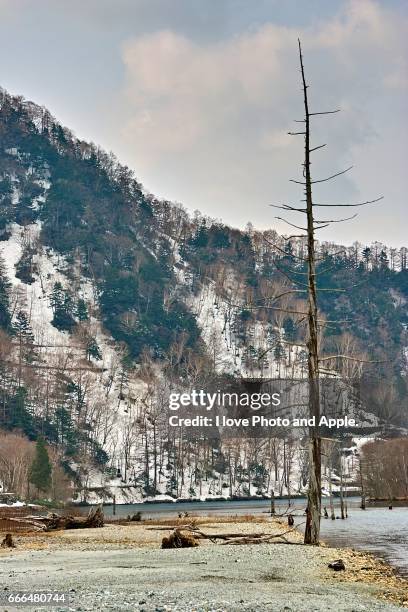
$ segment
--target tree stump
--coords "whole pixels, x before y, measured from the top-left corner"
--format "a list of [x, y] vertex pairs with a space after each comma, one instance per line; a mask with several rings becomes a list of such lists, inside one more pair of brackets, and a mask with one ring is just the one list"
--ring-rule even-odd
[[9, 533], [7, 533], [1, 544], [1, 547], [4, 548], [15, 548], [16, 546], [12, 538], [12, 535]]
[[294, 524], [294, 516], [291, 514], [289, 514], [288, 517], [288, 526], [293, 526]]

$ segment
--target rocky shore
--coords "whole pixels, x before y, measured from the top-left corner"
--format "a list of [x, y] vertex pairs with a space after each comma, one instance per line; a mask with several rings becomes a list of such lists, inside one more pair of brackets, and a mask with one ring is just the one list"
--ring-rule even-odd
[[[56, 590], [69, 593], [70, 603], [53, 608], [62, 611], [129, 610], [189, 612], [196, 611], [254, 611], [264, 610], [292, 612], [327, 611], [356, 611], [399, 610], [408, 605], [408, 590], [406, 581], [396, 576], [387, 565], [363, 553], [345, 549], [302, 546], [300, 533], [294, 531], [284, 536], [290, 543], [283, 543], [278, 537], [267, 544], [228, 545], [202, 540], [197, 548], [161, 550], [160, 546], [162, 537], [169, 534], [174, 523], [185, 523], [187, 519], [167, 520], [127, 524], [109, 524], [103, 528], [17, 536], [17, 549], [0, 551], [0, 581], [3, 599], [0, 610], [13, 610], [13, 606], [5, 605], [5, 594], [15, 591]], [[279, 534], [288, 529], [283, 523], [265, 518], [243, 517], [236, 518], [200, 517], [196, 523], [205, 534], [226, 533], [262, 533]], [[334, 572], [327, 565], [340, 557], [345, 563], [345, 571]], [[23, 609], [42, 610], [42, 607], [27, 607]]]

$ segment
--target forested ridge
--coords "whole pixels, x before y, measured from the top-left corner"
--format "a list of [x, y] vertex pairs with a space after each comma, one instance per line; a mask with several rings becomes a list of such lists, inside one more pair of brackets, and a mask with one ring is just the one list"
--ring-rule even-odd
[[[233, 471], [240, 493], [251, 492], [252, 480], [256, 490], [263, 491], [270, 475], [260, 450], [244, 450], [245, 459], [204, 442], [200, 451], [171, 439], [160, 419], [169, 389], [192, 387], [220, 377], [300, 377], [305, 368], [303, 263], [304, 241], [285, 238], [272, 229], [261, 232], [249, 225], [241, 231], [198, 213], [190, 215], [181, 206], [154, 197], [146, 191], [130, 169], [92, 143], [81, 142], [43, 107], [0, 91], [0, 251], [4, 251], [0, 266], [0, 428], [33, 441], [43, 436], [68, 474], [83, 486], [95, 466], [108, 477], [120, 477], [124, 485], [139, 483], [145, 494], [156, 495], [162, 478], [167, 492], [176, 495], [186, 490], [198, 494], [203, 478], [219, 479], [218, 495], [222, 493], [220, 475]], [[398, 426], [407, 425], [408, 248], [390, 248], [380, 243], [344, 245], [320, 242], [318, 268], [319, 307], [322, 319], [322, 347], [326, 369], [336, 371], [344, 378], [365, 377], [372, 382], [372, 397], [376, 413]], [[287, 482], [289, 449], [271, 451], [267, 453], [280, 483], [277, 455]], [[354, 360], [339, 359], [345, 353], [354, 356]]]

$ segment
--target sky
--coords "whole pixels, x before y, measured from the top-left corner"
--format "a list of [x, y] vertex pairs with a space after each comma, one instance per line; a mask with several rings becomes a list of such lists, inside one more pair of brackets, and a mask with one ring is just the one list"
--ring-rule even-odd
[[[408, 91], [408, 6], [407, 0], [73, 0], [0, 0], [0, 86], [46, 107], [81, 139], [92, 141], [115, 154], [121, 162], [130, 166], [146, 190], [242, 229], [249, 221], [258, 229], [274, 228], [285, 234], [292, 229], [274, 217], [280, 213], [269, 204], [299, 204], [303, 192], [290, 179], [301, 179], [302, 137], [291, 137], [286, 132], [300, 129], [294, 120], [304, 117], [296, 38], [302, 41], [312, 112], [342, 109], [338, 114], [316, 117], [312, 123], [312, 144], [328, 144], [313, 154], [312, 176], [318, 180], [353, 165], [353, 170], [335, 180], [315, 186], [314, 201], [324, 203], [353, 203], [385, 196], [381, 203], [360, 208], [357, 219], [319, 231], [319, 238], [343, 243], [380, 241], [395, 246], [408, 245], [407, 227]], [[331, 218], [341, 218], [348, 209], [337, 209], [329, 209]], [[303, 217], [297, 212], [286, 218], [297, 225]]]

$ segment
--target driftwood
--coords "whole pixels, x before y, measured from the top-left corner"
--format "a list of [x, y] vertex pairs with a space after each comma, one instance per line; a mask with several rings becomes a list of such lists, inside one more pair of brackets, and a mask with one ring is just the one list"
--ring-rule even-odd
[[175, 529], [168, 537], [163, 537], [161, 547], [163, 549], [176, 548], [180, 548], [195, 547], [199, 545], [197, 538], [191, 533], [182, 533], [179, 529]]
[[208, 534], [203, 532], [193, 524], [180, 526], [149, 528], [155, 530], [168, 530], [173, 528], [174, 530], [169, 538], [164, 537], [162, 541], [162, 548], [181, 547], [176, 545], [172, 546], [166, 541], [173, 537], [180, 537], [184, 531], [196, 540], [203, 539], [208, 539], [214, 543], [218, 540], [222, 540], [222, 545], [233, 544], [248, 544], [271, 543], [275, 540], [279, 540], [283, 543], [292, 544], [285, 536], [290, 533], [296, 531], [296, 527], [277, 534], [259, 533], [234, 533]]
[[50, 513], [45, 516], [28, 516], [19, 518], [7, 517], [10, 521], [24, 524], [29, 528], [36, 531], [46, 531], [87, 528], [96, 528], [104, 526], [104, 515], [101, 505], [96, 508], [91, 508], [86, 518], [84, 517], [62, 516], [55, 513]]
[[99, 528], [104, 526], [104, 515], [101, 505], [96, 508], [91, 508], [87, 516], [87, 517], [61, 516], [54, 514], [49, 518], [47, 525], [47, 531], [58, 529], [69, 529], [92, 528]]
[[15, 548], [16, 546], [12, 538], [12, 535], [9, 533], [7, 533], [1, 544], [1, 548]]

